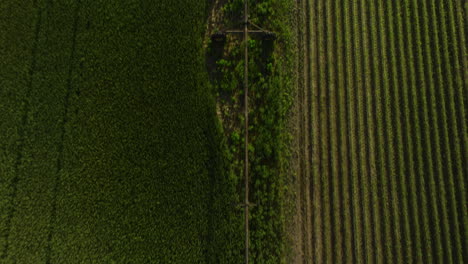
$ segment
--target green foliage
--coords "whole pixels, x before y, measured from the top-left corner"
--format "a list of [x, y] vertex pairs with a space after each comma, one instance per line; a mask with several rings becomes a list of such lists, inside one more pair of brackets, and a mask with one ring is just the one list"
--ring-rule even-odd
[[227, 173], [222, 132], [215, 115], [215, 107], [204, 65], [202, 44], [206, 5], [205, 1], [89, 1], [53, 1], [37, 0], [18, 6], [11, 0], [1, 4], [0, 41], [0, 214], [0, 255], [8, 242], [8, 251], [0, 259], [0, 263], [43, 263], [48, 257], [54, 263], [240, 263], [239, 250], [242, 242], [240, 222], [232, 209], [232, 203], [238, 202], [232, 182], [237, 180]]
[[[286, 192], [285, 181], [288, 174], [287, 170], [289, 155], [289, 141], [290, 137], [286, 128], [287, 116], [292, 104], [292, 87], [290, 70], [293, 66], [292, 62], [289, 26], [286, 22], [292, 11], [293, 1], [279, 1], [263, 0], [251, 5], [251, 21], [276, 32], [281, 36], [272, 55], [266, 58], [263, 54], [264, 45], [258, 39], [250, 39], [248, 43], [249, 49], [249, 102], [250, 106], [249, 145], [252, 193], [252, 200], [257, 206], [252, 209], [251, 224], [252, 263], [280, 263], [285, 262], [284, 220], [283, 211], [283, 201]], [[228, 47], [228, 55], [218, 62], [219, 70], [223, 76], [218, 86], [220, 91], [229, 92], [235, 98], [243, 97], [242, 83], [244, 66], [243, 56], [243, 47], [238, 42]], [[231, 150], [239, 151], [238, 146], [243, 147], [243, 124], [244, 120], [243, 114], [239, 114], [238, 129], [230, 135], [230, 142]], [[234, 12], [242, 12], [242, 1], [234, 0], [226, 4], [225, 11], [229, 15]], [[230, 169], [242, 173], [243, 162], [239, 162]], [[243, 149], [232, 157], [242, 161]], [[235, 24], [232, 20], [226, 23]]]

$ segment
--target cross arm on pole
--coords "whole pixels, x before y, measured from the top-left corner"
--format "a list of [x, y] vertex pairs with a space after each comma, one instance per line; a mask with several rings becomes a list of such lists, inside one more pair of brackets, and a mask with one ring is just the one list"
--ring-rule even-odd
[[[226, 32], [224, 33], [231, 34], [242, 34], [245, 32], [242, 30], [227, 30], [223, 32]], [[258, 34], [259, 33], [265, 33], [265, 31], [259, 30], [248, 30], [248, 33]]]
[[[244, 90], [244, 126], [245, 130], [244, 151], [244, 202], [238, 206], [244, 209], [245, 233], [245, 264], [249, 264], [249, 208], [256, 205], [249, 202], [249, 184], [250, 180], [249, 175], [249, 153], [248, 149], [249, 135], [249, 99], [248, 101], [249, 87], [248, 66], [249, 64], [248, 45], [247, 45], [250, 35], [260, 35], [264, 41], [274, 41], [276, 38], [276, 33], [265, 30], [249, 21], [248, 6], [249, 1], [245, 0], [244, 3], [244, 17], [242, 23], [243, 29], [234, 29], [215, 32], [211, 37], [212, 41], [222, 45], [226, 40], [226, 34], [240, 34], [243, 38], [244, 46], [244, 78], [243, 82]], [[250, 31], [249, 25], [256, 29]]]

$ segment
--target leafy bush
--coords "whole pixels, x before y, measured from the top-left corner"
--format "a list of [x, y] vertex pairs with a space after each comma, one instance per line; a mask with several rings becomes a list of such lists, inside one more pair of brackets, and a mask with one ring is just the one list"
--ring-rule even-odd
[[[248, 43], [249, 47], [249, 103], [250, 107], [249, 120], [249, 145], [251, 176], [251, 193], [252, 201], [257, 205], [252, 209], [251, 220], [251, 252], [254, 263], [279, 263], [285, 261], [285, 245], [283, 239], [284, 230], [283, 201], [286, 191], [285, 180], [288, 174], [287, 169], [289, 157], [289, 141], [290, 137], [286, 128], [287, 116], [292, 104], [292, 86], [290, 69], [292, 68], [290, 34], [286, 21], [292, 9], [293, 1], [283, 1], [265, 0], [252, 2], [250, 18], [253, 22], [278, 33], [280, 38], [276, 45], [276, 49], [271, 56], [264, 57], [264, 43], [257, 39], [250, 39]], [[236, 99], [231, 108], [236, 110], [232, 114], [238, 113], [240, 117], [236, 123], [228, 144], [236, 154], [231, 157], [236, 161], [229, 170], [235, 171], [242, 175], [243, 143], [244, 128], [243, 123], [243, 102], [243, 78], [244, 73], [243, 48], [239, 40], [233, 39], [233, 44], [228, 45], [225, 57], [218, 62], [218, 71], [222, 73], [222, 78], [217, 85], [220, 92], [226, 92]], [[238, 26], [237, 21], [241, 18], [232, 14], [243, 14], [243, 1], [237, 0], [230, 0], [224, 9], [227, 19], [226, 24], [232, 26]], [[239, 194], [243, 192], [242, 187], [238, 187]]]

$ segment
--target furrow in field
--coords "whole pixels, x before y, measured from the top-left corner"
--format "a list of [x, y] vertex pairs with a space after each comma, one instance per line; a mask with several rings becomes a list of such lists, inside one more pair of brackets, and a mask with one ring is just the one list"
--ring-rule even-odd
[[305, 150], [305, 172], [306, 180], [305, 184], [306, 190], [306, 203], [307, 207], [306, 222], [305, 222], [308, 231], [306, 237], [305, 236], [307, 247], [308, 247], [306, 252], [309, 259], [312, 257], [312, 234], [311, 230], [312, 226], [312, 220], [311, 192], [313, 189], [313, 183], [311, 173], [312, 169], [311, 166], [312, 162], [311, 143], [311, 101], [312, 94], [311, 85], [311, 77], [310, 79], [311, 71], [310, 67], [311, 53], [311, 30], [310, 26], [311, 22], [310, 3], [309, 1], [304, 1], [305, 6], [304, 11], [304, 31], [305, 42], [304, 70], [304, 88], [305, 92], [303, 101], [304, 109], [304, 118], [305, 128], [303, 134], [305, 140], [304, 144]]
[[[397, 102], [394, 99], [394, 90], [397, 89], [396, 84], [397, 75], [393, 68], [394, 62], [394, 31], [393, 27], [394, 21], [394, 15], [391, 3], [378, 1], [378, 11], [380, 33], [382, 46], [383, 68], [383, 72], [384, 82], [383, 86], [384, 90], [384, 98], [385, 118], [383, 130], [385, 131], [386, 143], [388, 147], [388, 152], [386, 156], [386, 164], [389, 178], [383, 179], [383, 183], [387, 185], [386, 189], [389, 194], [389, 219], [387, 219], [385, 224], [392, 239], [391, 242], [393, 245], [392, 250], [386, 252], [387, 260], [392, 257], [395, 263], [400, 263], [404, 262], [402, 252], [401, 219], [399, 213], [399, 200], [400, 198], [397, 192], [397, 179], [398, 171], [396, 163], [397, 144], [396, 143], [398, 131], [400, 128], [395, 119], [396, 113], [395, 109], [399, 107], [394, 107]], [[390, 243], [390, 241], [385, 241], [385, 243]]]
[[351, 59], [353, 67], [352, 75], [353, 79], [353, 85], [350, 89], [350, 105], [352, 132], [350, 136], [352, 155], [352, 177], [353, 181], [352, 185], [353, 193], [352, 192], [354, 203], [353, 203], [355, 222], [354, 230], [355, 238], [355, 251], [357, 263], [365, 263], [365, 259], [366, 249], [365, 250], [366, 239], [364, 235], [364, 226], [363, 197], [362, 178], [360, 154], [360, 141], [362, 140], [360, 131], [359, 114], [360, 107], [358, 103], [360, 96], [359, 89], [363, 86], [362, 73], [362, 67], [358, 60], [362, 57], [361, 44], [361, 36], [360, 32], [361, 24], [360, 25], [361, 20], [359, 7], [360, 1], [352, 1], [352, 12], [351, 14], [352, 28], [349, 33], [352, 35], [353, 48], [352, 53], [352, 59]]
[[[395, 179], [396, 175], [395, 160], [395, 123], [393, 122], [392, 95], [390, 64], [389, 56], [391, 56], [388, 41], [393, 33], [389, 28], [392, 22], [389, 18], [393, 18], [393, 14], [389, 14], [387, 8], [382, 1], [378, 1], [376, 14], [379, 19], [375, 22], [378, 26], [378, 40], [382, 46], [379, 50], [382, 61], [381, 75], [382, 75], [381, 83], [376, 85], [382, 87], [381, 100], [378, 104], [382, 108], [380, 128], [381, 144], [387, 147], [381, 154], [381, 165], [383, 169], [381, 173], [381, 190], [384, 195], [383, 200], [383, 219], [384, 231], [386, 239], [385, 259], [390, 263], [394, 262], [401, 263], [401, 237], [399, 236], [400, 226], [397, 210], [398, 202], [398, 197], [395, 193]], [[382, 151], [385, 148], [378, 148]]]
[[[394, 220], [396, 225], [395, 229], [396, 251], [396, 260], [399, 264], [403, 262], [412, 263], [413, 261], [411, 247], [410, 226], [408, 214], [408, 195], [406, 191], [406, 180], [404, 151], [403, 130], [403, 120], [401, 108], [402, 104], [401, 95], [401, 67], [398, 60], [401, 56], [402, 51], [397, 48], [398, 42], [402, 40], [403, 34], [401, 30], [401, 15], [398, 11], [393, 1], [387, 1], [388, 29], [388, 40], [391, 74], [390, 86], [386, 89], [388, 101], [391, 105], [390, 109], [394, 113], [390, 122], [394, 124], [395, 132], [394, 140], [389, 144], [394, 144], [396, 149], [394, 154], [391, 158], [394, 166], [390, 180], [391, 181], [392, 205]], [[391, 126], [387, 128], [391, 130]]]
[[448, 5], [449, 33], [449, 43], [453, 43], [452, 48], [452, 55], [451, 59], [454, 78], [454, 88], [449, 90], [451, 131], [450, 135], [452, 152], [454, 150], [455, 168], [453, 178], [450, 178], [448, 187], [451, 204], [450, 225], [454, 228], [453, 232], [457, 234], [455, 238], [455, 249], [454, 260], [461, 263], [464, 259], [463, 254], [464, 251], [466, 255], [466, 239], [463, 239], [466, 225], [462, 224], [467, 222], [467, 216], [465, 192], [465, 185], [463, 176], [468, 171], [466, 167], [467, 157], [464, 147], [468, 144], [466, 136], [468, 135], [467, 122], [465, 115], [466, 108], [463, 100], [466, 92], [462, 89], [467, 87], [464, 78], [463, 72], [468, 73], [467, 62], [466, 43], [463, 41], [465, 38], [463, 30], [463, 22], [457, 18], [462, 10], [460, 1], [449, 1]]
[[[345, 218], [346, 224], [346, 233], [349, 236], [346, 244], [347, 260], [357, 263], [360, 258], [361, 249], [357, 246], [361, 244], [357, 239], [357, 228], [359, 216], [358, 208], [355, 202], [356, 196], [357, 167], [355, 157], [357, 156], [355, 140], [356, 136], [354, 96], [355, 92], [354, 85], [355, 70], [353, 57], [354, 53], [353, 40], [354, 34], [352, 33], [353, 27], [352, 6], [350, 2], [346, 0], [342, 2], [344, 14], [343, 19], [344, 23], [344, 40], [347, 45], [344, 45], [345, 53], [343, 62], [345, 69], [345, 83], [346, 89], [342, 91], [342, 97], [340, 101], [346, 113], [344, 117], [346, 120], [346, 129], [343, 129], [344, 139], [348, 146], [346, 162], [348, 173], [343, 175], [348, 183], [346, 186], [345, 195], [349, 197], [349, 202], [345, 205], [349, 213], [349, 217]], [[343, 147], [346, 148], [345, 144]]]
[[330, 177], [330, 190], [329, 188], [331, 211], [331, 228], [332, 232], [331, 241], [332, 246], [330, 255], [328, 255], [327, 262], [332, 263], [343, 260], [343, 238], [341, 230], [341, 208], [340, 204], [341, 200], [341, 192], [339, 174], [339, 169], [340, 163], [338, 147], [338, 124], [339, 110], [337, 102], [337, 91], [338, 87], [337, 83], [338, 79], [336, 65], [337, 64], [336, 55], [336, 28], [337, 22], [335, 4], [331, 1], [326, 1], [327, 32], [327, 56], [328, 78], [328, 92], [329, 124], [328, 130], [329, 140], [329, 157], [330, 169], [329, 173]]
[[[441, 45], [439, 41], [439, 31], [440, 23], [436, 12], [435, 1], [431, 1], [429, 8], [431, 9], [425, 15], [431, 18], [431, 21], [427, 21], [425, 27], [427, 40], [431, 39], [432, 49], [428, 54], [434, 54], [435, 62], [432, 64], [437, 66], [434, 73], [434, 81], [431, 77], [430, 96], [430, 104], [431, 116], [433, 120], [432, 127], [432, 140], [435, 144], [435, 155], [432, 156], [435, 158], [435, 172], [437, 176], [436, 183], [438, 197], [434, 197], [433, 205], [436, 205], [439, 212], [435, 211], [434, 216], [436, 223], [437, 232], [441, 232], [444, 237], [437, 237], [442, 241], [436, 241], [439, 246], [436, 252], [439, 262], [448, 261], [453, 262], [450, 243], [452, 238], [448, 220], [446, 201], [446, 192], [444, 186], [444, 163], [444, 159], [445, 155], [440, 140], [443, 135], [440, 130], [444, 130], [447, 124], [440, 122], [444, 119], [440, 117], [440, 110], [445, 108], [444, 98], [439, 98], [438, 91], [447, 88], [444, 82], [444, 75], [442, 72], [442, 65], [440, 53]], [[441, 243], [443, 248], [439, 247]], [[433, 83], [436, 83], [435, 88]]]
[[[456, 91], [456, 102], [459, 115], [460, 131], [462, 154], [461, 152], [462, 160], [466, 161], [468, 158], [468, 135], [467, 108], [467, 101], [466, 97], [468, 92], [468, 48], [466, 40], [468, 36], [468, 1], [465, 1], [466, 13], [464, 11], [461, 1], [455, 1], [455, 27], [452, 26], [450, 34], [455, 35], [458, 42], [455, 45], [455, 52], [458, 53], [457, 59], [454, 63], [457, 70], [457, 83], [458, 83]], [[461, 194], [465, 195], [466, 190], [458, 192]], [[466, 25], [465, 30], [461, 30], [464, 26], [464, 22]], [[466, 213], [467, 209], [462, 211]], [[465, 201], [464, 199], [460, 199], [461, 201]], [[462, 206], [466, 206], [465, 202]]]
[[422, 30], [421, 18], [419, 12], [420, 6], [418, 1], [413, 0], [411, 3], [412, 16], [411, 18], [413, 22], [412, 27], [412, 33], [415, 37], [414, 54], [415, 52], [414, 62], [416, 78], [416, 82], [411, 87], [411, 93], [414, 117], [416, 145], [417, 172], [417, 178], [419, 206], [421, 208], [420, 215], [422, 222], [422, 235], [424, 243], [422, 244], [426, 263], [432, 263], [434, 255], [434, 242], [431, 235], [430, 223], [428, 194], [426, 186], [427, 180], [425, 176], [428, 166], [428, 162], [423, 155], [424, 155], [427, 131], [428, 124], [427, 115], [427, 107], [423, 106], [425, 98], [420, 97], [420, 92], [424, 92], [427, 86], [427, 82], [425, 78], [424, 67], [424, 60]]
[[465, 96], [467, 80], [465, 34], [460, 28], [464, 23], [461, 3], [452, 0], [442, 2], [433, 0], [424, 2], [415, 0], [393, 1], [368, 0], [348, 1], [335, 1], [313, 0], [312, 4], [314, 17], [311, 21], [310, 48], [311, 79], [309, 85], [312, 92], [310, 128], [302, 127], [311, 133], [311, 167], [310, 194], [313, 249], [311, 259], [314, 263], [337, 262], [370, 263], [458, 263], [464, 259], [466, 224], [466, 195], [464, 173], [467, 146]]
[[[450, 47], [450, 51], [449, 53], [454, 77], [452, 81], [454, 82], [453, 89], [450, 90], [450, 107], [452, 118], [458, 129], [454, 128], [454, 133], [458, 133], [456, 139], [457, 140], [454, 145], [458, 147], [455, 150], [457, 161], [457, 168], [460, 169], [461, 162], [466, 160], [468, 154], [467, 150], [468, 140], [466, 112], [466, 102], [464, 102], [468, 86], [468, 58], [466, 38], [465, 32], [468, 28], [462, 30], [464, 25], [463, 18], [463, 9], [461, 1], [448, 1], [448, 7], [445, 7], [445, 15], [448, 16], [448, 20], [445, 24], [447, 27], [449, 42], [447, 43]], [[465, 16], [465, 20], [468, 20], [468, 17]], [[468, 2], [467, 2], [466, 6], [468, 7]]]
[[450, 2], [448, 8], [443, 2], [439, 2], [437, 17], [439, 17], [441, 22], [440, 24], [442, 51], [443, 58], [442, 59], [442, 71], [444, 79], [444, 85], [439, 90], [439, 99], [442, 105], [440, 113], [442, 122], [440, 126], [442, 129], [442, 148], [445, 153], [445, 159], [444, 177], [440, 177], [439, 187], [443, 196], [441, 207], [444, 219], [444, 225], [450, 238], [446, 240], [445, 257], [445, 261], [453, 262], [461, 260], [461, 256], [456, 253], [461, 251], [461, 243], [459, 225], [458, 221], [457, 202], [455, 195], [455, 190], [454, 182], [455, 174], [461, 173], [463, 169], [461, 163], [460, 156], [460, 145], [457, 125], [457, 111], [454, 105], [454, 95], [455, 85], [462, 85], [461, 82], [453, 81], [453, 79], [458, 79], [456, 69], [453, 65], [458, 59], [458, 54], [456, 45], [449, 45], [449, 43], [457, 43], [455, 34], [449, 34], [450, 28], [455, 27], [453, 23], [453, 11], [451, 1], [447, 1]]
[[319, 108], [320, 122], [320, 128], [319, 132], [320, 138], [320, 156], [321, 176], [320, 174], [322, 193], [322, 217], [323, 239], [323, 247], [316, 252], [317, 256], [317, 263], [327, 262], [332, 251], [333, 245], [331, 215], [330, 179], [330, 171], [331, 167], [329, 153], [330, 148], [329, 129], [329, 109], [328, 80], [327, 53], [329, 45], [326, 32], [327, 28], [327, 9], [324, 2], [320, 0], [318, 7], [318, 12], [319, 28], [318, 37], [320, 45], [319, 48], [319, 78], [320, 82], [319, 93], [319, 101], [317, 107]]
[[[383, 93], [382, 76], [385, 62], [381, 52], [385, 48], [380, 42], [382, 32], [379, 32], [379, 24], [377, 20], [378, 12], [375, 1], [368, 1], [370, 38], [370, 45], [369, 49], [370, 55], [370, 68], [371, 72], [369, 75], [371, 83], [367, 90], [369, 102], [368, 114], [372, 130], [368, 131], [370, 135], [376, 135], [370, 137], [371, 141], [375, 136], [373, 146], [387, 146], [383, 128], [384, 122]], [[386, 154], [381, 147], [374, 147], [369, 153], [370, 165], [372, 173], [371, 178], [373, 213], [376, 243], [376, 263], [383, 263], [385, 258], [392, 262], [392, 256], [386, 256], [385, 252], [391, 252], [392, 243], [390, 229], [385, 225], [390, 219], [388, 207], [389, 203], [388, 191], [386, 181], [388, 175], [385, 158]]]
[[[468, 168], [465, 163], [468, 159], [468, 120], [466, 114], [467, 108], [468, 74], [468, 54], [466, 42], [468, 31], [468, 2], [465, 0], [465, 9], [464, 11], [462, 1], [455, 1], [455, 23], [458, 29], [458, 30], [451, 26], [451, 35], [457, 35], [458, 42], [456, 46], [460, 47], [459, 52], [455, 46], [455, 51], [459, 54], [457, 59], [455, 62], [455, 68], [458, 69], [457, 74], [461, 80], [457, 86], [456, 97], [457, 110], [459, 114], [459, 132], [461, 143], [459, 147], [461, 148], [461, 152], [462, 170], [458, 171], [456, 180], [457, 184], [455, 185], [457, 196], [457, 200], [460, 201], [458, 210], [459, 214], [460, 234], [461, 237], [468, 237], [468, 231], [466, 223], [468, 222], [468, 213], [467, 204], [462, 201], [467, 201], [466, 194], [466, 177], [463, 176], [468, 174]], [[466, 239], [462, 239], [461, 244], [461, 251], [462, 259], [468, 259], [468, 244]], [[466, 30], [461, 30], [464, 26]]]
[[316, 263], [317, 257], [316, 252], [319, 250], [316, 250], [320, 245], [322, 237], [321, 233], [317, 231], [321, 224], [320, 219], [321, 214], [320, 210], [321, 206], [320, 202], [321, 192], [319, 174], [320, 176], [320, 161], [318, 145], [319, 145], [320, 139], [318, 132], [319, 130], [319, 122], [320, 118], [318, 108], [313, 106], [318, 104], [319, 100], [318, 95], [319, 83], [318, 74], [319, 74], [317, 65], [319, 57], [318, 56], [319, 45], [317, 41], [318, 24], [317, 20], [316, 1], [308, 0], [306, 3], [306, 7], [308, 18], [308, 29], [310, 41], [309, 44], [309, 57], [310, 55], [309, 66], [309, 87], [305, 87], [306, 89], [310, 89], [310, 100], [308, 106], [310, 110], [309, 116], [310, 118], [310, 130], [305, 132], [310, 139], [309, 153], [310, 157], [310, 180], [309, 184], [311, 192], [309, 197], [310, 201], [311, 217], [308, 222], [311, 233], [310, 238], [310, 263]]
[[[458, 42], [456, 46], [460, 47], [458, 60], [455, 63], [456, 67], [458, 70], [458, 74], [460, 74], [462, 83], [457, 89], [457, 100], [460, 123], [460, 132], [462, 139], [462, 160], [468, 160], [468, 134], [467, 105], [467, 101], [466, 97], [468, 92], [468, 47], [466, 43], [468, 36], [468, 1], [465, 1], [465, 10], [461, 1], [455, 1], [455, 17], [457, 30], [453, 27], [451, 27], [451, 34], [456, 34]], [[468, 210], [463, 210], [467, 214]], [[465, 191], [461, 192], [465, 195]], [[465, 201], [463, 198], [461, 201]], [[465, 207], [467, 205], [463, 203]]]
[[411, 234], [412, 244], [412, 250], [414, 252], [416, 262], [423, 263], [423, 261], [421, 228], [419, 209], [420, 203], [418, 200], [418, 192], [416, 180], [417, 175], [416, 172], [419, 168], [415, 159], [415, 154], [418, 151], [415, 147], [415, 136], [417, 133], [414, 126], [419, 121], [413, 119], [414, 110], [414, 106], [411, 100], [412, 96], [409, 89], [414, 89], [416, 82], [415, 78], [416, 72], [414, 64], [415, 57], [413, 51], [413, 34], [411, 26], [412, 21], [410, 5], [408, 0], [401, 4], [397, 2], [399, 8], [404, 17], [402, 24], [405, 25], [404, 32], [405, 38], [401, 38], [405, 40], [399, 43], [400, 49], [407, 52], [400, 57], [404, 68], [402, 78], [404, 83], [403, 93], [405, 124], [406, 131], [405, 135], [406, 155], [405, 159], [409, 184], [404, 188], [408, 189], [410, 205], [407, 213], [411, 214], [412, 222]]
[[375, 168], [375, 156], [369, 156], [375, 149], [375, 137], [374, 118], [371, 109], [373, 101], [373, 95], [370, 91], [372, 90], [372, 77], [371, 52], [372, 46], [370, 36], [370, 16], [369, 7], [367, 1], [362, 1], [360, 7], [362, 37], [362, 44], [360, 47], [362, 56], [360, 62], [363, 66], [362, 76], [363, 84], [358, 86], [358, 109], [359, 121], [358, 126], [360, 131], [359, 136], [361, 141], [360, 146], [361, 173], [362, 179], [361, 186], [363, 193], [364, 228], [366, 259], [367, 263], [375, 263], [377, 254], [381, 251], [380, 245], [376, 245], [376, 233], [374, 229], [374, 223], [373, 219], [374, 214], [372, 202], [372, 195], [373, 183], [372, 178], [376, 175]]
[[[434, 53], [430, 46], [428, 14], [426, 2], [419, 3], [420, 18], [419, 22], [421, 26], [421, 39], [422, 41], [420, 59], [419, 59], [421, 71], [420, 76], [422, 85], [419, 91], [419, 99], [422, 103], [423, 123], [423, 127], [424, 135], [422, 139], [424, 151], [422, 154], [425, 161], [424, 171], [420, 172], [424, 174], [419, 177], [424, 178], [429, 196], [428, 206], [429, 210], [430, 230], [433, 245], [432, 252], [435, 260], [440, 263], [443, 261], [443, 248], [441, 235], [450, 235], [449, 230], [441, 228], [441, 222], [447, 218], [442, 215], [442, 220], [439, 214], [437, 204], [439, 200], [445, 199], [445, 195], [441, 194], [441, 197], [438, 197], [437, 186], [434, 173], [435, 168], [433, 159], [437, 156], [438, 149], [437, 144], [438, 134], [434, 140], [434, 130], [430, 128], [437, 128], [437, 123], [433, 122], [436, 118], [436, 113], [429, 113], [429, 110], [435, 110], [433, 107], [429, 108], [428, 99], [431, 93], [434, 89], [434, 72], [432, 64], [432, 57]], [[433, 147], [434, 142], [436, 146]]]
[[349, 133], [347, 115], [348, 104], [347, 95], [347, 83], [345, 55], [346, 40], [345, 27], [346, 21], [343, 13], [346, 12], [343, 1], [335, 1], [336, 29], [337, 27], [336, 40], [337, 45], [336, 50], [337, 82], [336, 96], [337, 112], [337, 130], [338, 144], [337, 148], [338, 152], [335, 162], [339, 168], [335, 175], [335, 185], [339, 185], [335, 189], [339, 194], [336, 201], [340, 206], [341, 212], [335, 216], [339, 223], [337, 232], [342, 236], [341, 248], [343, 256], [340, 260], [349, 263], [353, 262], [352, 218], [351, 209], [351, 196], [350, 187], [349, 155], [348, 135]]

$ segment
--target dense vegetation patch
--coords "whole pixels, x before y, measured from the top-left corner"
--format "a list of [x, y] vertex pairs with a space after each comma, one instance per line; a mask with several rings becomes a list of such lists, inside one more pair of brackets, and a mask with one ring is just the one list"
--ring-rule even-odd
[[[285, 213], [286, 209], [284, 200], [287, 192], [287, 182], [290, 150], [289, 149], [290, 137], [287, 130], [287, 119], [292, 102], [292, 74], [293, 66], [291, 26], [288, 22], [292, 12], [293, 1], [263, 0], [250, 2], [250, 20], [255, 24], [277, 33], [279, 37], [275, 43], [263, 41], [259, 38], [249, 40], [249, 99], [249, 147], [251, 178], [251, 199], [255, 206], [251, 211], [251, 251], [253, 263], [281, 263], [285, 261], [286, 247], [284, 233]], [[224, 133], [227, 139], [225, 150], [225, 154], [230, 164], [230, 177], [236, 184], [239, 195], [243, 194], [243, 163], [244, 143], [243, 88], [242, 84], [244, 67], [243, 50], [240, 38], [229, 37], [222, 56], [213, 45], [211, 51], [214, 56], [219, 56], [213, 78], [218, 96], [218, 111], [223, 123]], [[231, 0], [223, 8], [226, 28], [239, 28], [243, 10], [243, 1]]]

